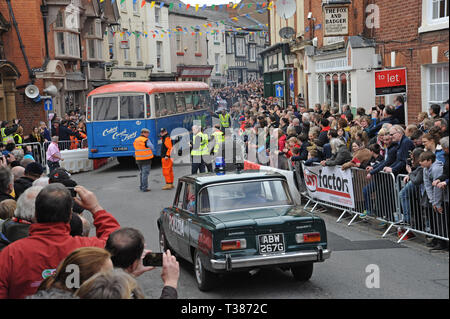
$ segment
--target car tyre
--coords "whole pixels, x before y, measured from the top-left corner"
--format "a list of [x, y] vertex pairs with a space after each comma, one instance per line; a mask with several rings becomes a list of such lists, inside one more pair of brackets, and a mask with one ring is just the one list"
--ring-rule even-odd
[[203, 264], [202, 264], [200, 256], [200, 253], [197, 249], [194, 254], [194, 267], [195, 275], [197, 283], [199, 290], [204, 291], [209, 291], [214, 288], [215, 284], [217, 280], [217, 275], [205, 269]]
[[306, 264], [299, 265], [293, 266], [291, 267], [291, 271], [295, 280], [298, 281], [307, 281], [311, 278], [313, 271], [313, 263], [308, 263]]

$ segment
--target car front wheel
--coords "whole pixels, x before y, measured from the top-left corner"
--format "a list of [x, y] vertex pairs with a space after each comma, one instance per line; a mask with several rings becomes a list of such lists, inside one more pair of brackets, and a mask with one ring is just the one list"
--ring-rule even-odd
[[211, 290], [214, 286], [217, 279], [217, 276], [213, 273], [210, 272], [204, 268], [204, 266], [201, 261], [200, 254], [198, 250], [196, 250], [194, 256], [194, 263], [196, 280], [198, 285], [198, 288], [202, 291], [207, 291]]
[[291, 267], [291, 271], [295, 280], [298, 281], [306, 281], [310, 279], [312, 275], [313, 271], [313, 263], [309, 263], [300, 265], [293, 266]]

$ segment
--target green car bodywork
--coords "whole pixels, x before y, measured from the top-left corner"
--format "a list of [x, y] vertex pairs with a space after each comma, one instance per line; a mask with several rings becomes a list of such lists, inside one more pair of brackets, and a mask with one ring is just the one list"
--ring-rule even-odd
[[[240, 171], [221, 174], [207, 173], [186, 176], [179, 179], [173, 206], [163, 209], [158, 220], [161, 249], [169, 249], [179, 256], [195, 264], [197, 282], [201, 290], [211, 289], [215, 274], [234, 271], [246, 271], [257, 268], [274, 266], [291, 269], [296, 279], [307, 280], [312, 274], [312, 266], [314, 262], [322, 262], [332, 254], [327, 248], [327, 236], [325, 223], [321, 218], [295, 205], [285, 177], [279, 173], [254, 171]], [[256, 204], [246, 208], [233, 207], [232, 203], [227, 205], [228, 210], [200, 212], [199, 199], [201, 192], [214, 186], [231, 185], [228, 187], [242, 186], [242, 183], [254, 183], [258, 185], [264, 182], [268, 185], [276, 183], [285, 191], [286, 201], [279, 205], [268, 206]], [[237, 239], [240, 246], [230, 249], [223, 249], [226, 242], [234, 243]], [[282, 251], [270, 252], [260, 252], [276, 246], [282, 247]], [[261, 244], [261, 240], [268, 242], [274, 240], [279, 242], [272, 244]], [[186, 202], [189, 198], [194, 199], [195, 193], [195, 200], [191, 206]], [[218, 201], [227, 201], [220, 197]]]

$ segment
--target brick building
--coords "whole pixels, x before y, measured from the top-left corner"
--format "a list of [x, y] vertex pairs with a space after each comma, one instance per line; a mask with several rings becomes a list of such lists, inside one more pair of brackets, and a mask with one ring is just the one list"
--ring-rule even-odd
[[340, 107], [347, 104], [353, 108], [362, 107], [369, 111], [375, 102], [375, 77], [374, 70], [380, 67], [375, 50], [375, 41], [369, 37], [365, 23], [367, 17], [366, 6], [369, 1], [331, 0], [322, 1], [306, 0], [304, 4], [305, 40], [309, 40], [311, 45], [305, 47], [305, 59], [304, 64], [307, 86], [307, 103], [310, 108], [316, 103], [326, 103], [333, 107]]
[[[41, 1], [37, 1], [18, 0], [16, 1], [0, 1], [0, 12], [4, 19], [9, 25], [8, 29], [1, 33], [1, 42], [3, 47], [1, 59], [7, 61], [15, 66], [18, 73], [15, 80], [14, 87], [9, 86], [8, 98], [2, 106], [1, 120], [10, 120], [14, 118], [22, 118], [21, 124], [26, 130], [39, 123], [39, 120], [43, 120], [45, 115], [44, 112], [43, 102], [35, 103], [24, 95], [25, 87], [29, 84], [37, 85], [41, 93], [44, 88], [44, 81], [36, 79], [34, 75], [33, 68], [38, 68], [42, 67], [45, 59], [46, 51], [44, 36], [43, 18], [40, 9]], [[21, 49], [20, 41], [23, 45], [23, 49]], [[2, 109], [6, 106], [6, 110]]]
[[[8, 22], [9, 28], [2, 27], [1, 38], [3, 46], [1, 59], [7, 61], [17, 68], [14, 92], [14, 101], [11, 95], [12, 90], [8, 88], [6, 112], [1, 110], [2, 119], [20, 118], [26, 135], [46, 117], [43, 100], [39, 101], [28, 98], [25, 94], [26, 87], [32, 84], [38, 87], [40, 95], [48, 95], [44, 90], [54, 86], [57, 92], [53, 97], [53, 111], [60, 116], [69, 110], [84, 108], [86, 95], [88, 91], [97, 86], [105, 83], [106, 79], [104, 67], [104, 53], [102, 49], [105, 28], [118, 23], [117, 3], [110, 0], [103, 1], [97, 0], [10, 0], [0, 2], [0, 12], [3, 17], [3, 25]], [[12, 74], [13, 67], [9, 67], [9, 74]]]
[[[371, 32], [377, 43], [376, 51], [381, 55], [383, 68], [405, 67], [407, 74], [407, 98], [406, 109], [407, 117], [410, 123], [414, 122], [419, 112], [428, 111], [430, 104], [439, 104], [443, 107], [443, 102], [449, 98], [448, 88], [449, 82], [449, 36], [448, 32], [449, 24], [449, 0], [407, 0], [401, 1], [375, 0], [375, 4], [379, 7], [379, 28], [374, 28]], [[379, 102], [392, 103], [392, 96], [376, 100]]]

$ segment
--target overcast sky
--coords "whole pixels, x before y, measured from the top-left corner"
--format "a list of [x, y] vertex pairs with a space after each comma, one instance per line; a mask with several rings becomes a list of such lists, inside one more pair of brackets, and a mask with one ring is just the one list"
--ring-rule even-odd
[[206, 4], [209, 6], [215, 4], [215, 5], [222, 4], [227, 4], [230, 2], [237, 3], [241, 1], [239, 0], [181, 0], [183, 3], [188, 4], [194, 5], [197, 4], [202, 5]]

